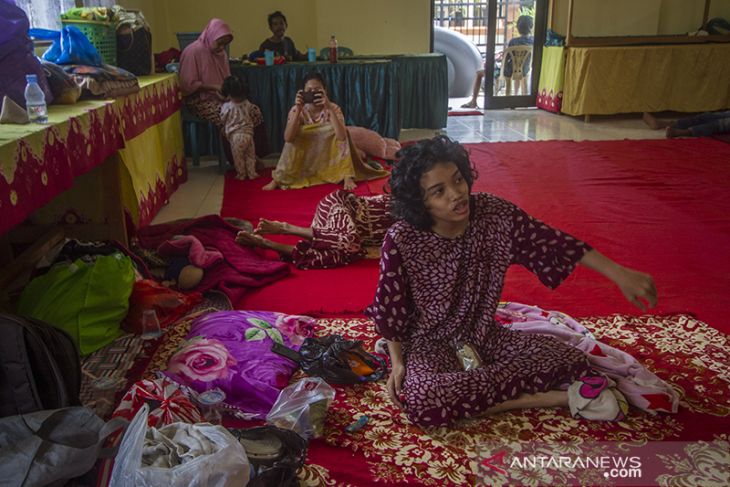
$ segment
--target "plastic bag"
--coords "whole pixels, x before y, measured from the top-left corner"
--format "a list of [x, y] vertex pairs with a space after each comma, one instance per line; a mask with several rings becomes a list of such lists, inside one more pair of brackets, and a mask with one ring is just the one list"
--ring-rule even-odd
[[[221, 426], [215, 426], [205, 423], [200, 424], [174, 423], [158, 430], [147, 427], [148, 404], [145, 404], [135, 416], [123, 438], [117, 455], [109, 485], [113, 487], [155, 487], [159, 486], [172, 487], [231, 487], [246, 486], [250, 478], [250, 465], [243, 447], [234, 436]], [[181, 436], [188, 431], [210, 442], [206, 447], [213, 448], [214, 452], [193, 457], [182, 463], [169, 468], [146, 466], [142, 465], [145, 438], [153, 435], [161, 432], [175, 444], [175, 433]], [[178, 452], [185, 449], [182, 444], [178, 444]]]
[[282, 390], [277, 400], [266, 418], [267, 422], [281, 428], [293, 430], [306, 439], [323, 437], [324, 423], [328, 407], [335, 397], [335, 390], [322, 379], [317, 377], [309, 377], [289, 386]]
[[117, 418], [106, 423], [94, 414], [92, 410], [82, 407], [71, 407], [59, 409], [39, 411], [27, 414], [0, 418], [0, 484], [29, 486], [44, 485], [61, 485], [64, 481], [84, 474], [92, 468], [98, 457], [107, 453], [101, 448], [108, 435], [127, 424], [126, 420]]
[[102, 66], [102, 61], [101, 56], [85, 35], [76, 27], [71, 25], [63, 27], [60, 32], [46, 29], [29, 29], [29, 35], [37, 39], [50, 40], [54, 43], [43, 55], [41, 59], [58, 64], [78, 64], [94, 66]]
[[110, 255], [97, 257], [94, 263], [88, 263], [80, 259], [70, 264], [60, 263], [52, 267], [47, 273], [32, 280], [23, 290], [18, 307], [18, 313], [40, 319], [69, 333], [79, 347], [81, 355], [87, 355], [110, 343], [121, 334], [119, 325], [127, 314], [135, 275], [133, 265], [129, 257], [117, 253]]
[[184, 294], [168, 288], [154, 281], [146, 279], [134, 282], [130, 299], [129, 311], [122, 325], [125, 330], [137, 334], [142, 334], [142, 317], [145, 310], [154, 310], [159, 320], [161, 328], [165, 329], [184, 315], [191, 309], [202, 301], [202, 295], [198, 293]]

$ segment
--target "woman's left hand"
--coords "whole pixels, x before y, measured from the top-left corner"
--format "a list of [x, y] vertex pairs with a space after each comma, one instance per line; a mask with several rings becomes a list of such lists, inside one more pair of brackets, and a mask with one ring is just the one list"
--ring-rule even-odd
[[627, 299], [643, 311], [647, 310], [646, 302], [649, 308], [653, 308], [657, 302], [657, 291], [652, 277], [647, 274], [627, 268], [622, 268], [615, 282]]
[[330, 100], [329, 100], [325, 91], [320, 91], [314, 102], [314, 105], [323, 108], [329, 109], [330, 107]]

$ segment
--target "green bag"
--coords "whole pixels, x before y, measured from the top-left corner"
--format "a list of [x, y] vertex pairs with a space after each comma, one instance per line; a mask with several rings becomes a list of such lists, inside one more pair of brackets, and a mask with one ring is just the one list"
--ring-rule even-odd
[[129, 305], [129, 300], [135, 277], [134, 269], [130, 258], [120, 253], [116, 253], [108, 256], [99, 256], [94, 263], [87, 263], [80, 259], [70, 264], [60, 264], [55, 266], [47, 273], [32, 280], [26, 287], [21, 295], [18, 312], [44, 321], [64, 330], [75, 340], [82, 355], [87, 355], [108, 344], [121, 334], [120, 324], [127, 314]]

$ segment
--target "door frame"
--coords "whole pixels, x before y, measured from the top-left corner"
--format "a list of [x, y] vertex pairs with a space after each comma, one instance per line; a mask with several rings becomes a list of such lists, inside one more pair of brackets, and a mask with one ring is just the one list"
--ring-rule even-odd
[[532, 59], [532, 75], [529, 95], [509, 96], [494, 96], [494, 84], [495, 80], [493, 74], [487, 77], [487, 73], [494, 73], [495, 63], [496, 32], [497, 14], [497, 0], [488, 0], [488, 15], [487, 47], [485, 63], [484, 90], [484, 106], [486, 110], [537, 106], [536, 102], [542, 58], [542, 52], [546, 37], [549, 4], [549, 0], [536, 0], [536, 15], [534, 25], [534, 39]]

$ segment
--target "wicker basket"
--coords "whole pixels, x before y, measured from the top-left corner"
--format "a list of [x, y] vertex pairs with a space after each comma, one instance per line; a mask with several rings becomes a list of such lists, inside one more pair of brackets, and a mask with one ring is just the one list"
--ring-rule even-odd
[[88, 39], [92, 45], [96, 48], [100, 55], [103, 63], [115, 66], [117, 65], [117, 45], [116, 28], [115, 24], [110, 22], [71, 20], [70, 20], [63, 19], [62, 22], [63, 26], [73, 26], [79, 29]]

